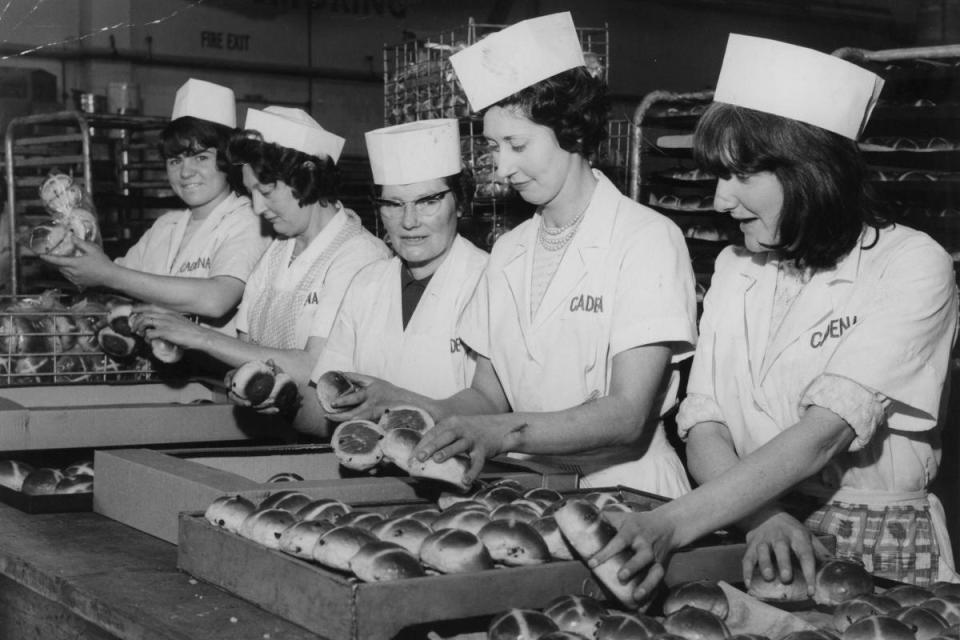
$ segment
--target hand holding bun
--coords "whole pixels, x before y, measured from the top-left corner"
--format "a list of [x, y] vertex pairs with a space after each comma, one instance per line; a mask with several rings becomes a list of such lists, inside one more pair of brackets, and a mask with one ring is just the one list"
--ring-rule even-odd
[[795, 562], [791, 580], [788, 584], [781, 580], [779, 572], [775, 572], [773, 580], [768, 580], [763, 576], [759, 565], [754, 565], [753, 574], [751, 578], [748, 590], [748, 594], [758, 599], [770, 602], [800, 602], [809, 600], [808, 584], [799, 566]]
[[[584, 562], [605, 547], [616, 536], [616, 529], [601, 516], [600, 511], [594, 504], [583, 500], [569, 500], [553, 514], [563, 535]], [[621, 582], [618, 576], [619, 569], [630, 559], [630, 550], [624, 549], [592, 569], [597, 578], [625, 606], [635, 609], [637, 605], [632, 594], [640, 582], [641, 577], [635, 577], [627, 583]]]

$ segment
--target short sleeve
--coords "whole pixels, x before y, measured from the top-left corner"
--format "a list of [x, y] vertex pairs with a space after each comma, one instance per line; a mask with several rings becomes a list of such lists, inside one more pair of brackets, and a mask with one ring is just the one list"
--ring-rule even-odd
[[715, 422], [724, 423], [723, 415], [717, 402], [713, 397], [701, 394], [688, 394], [681, 403], [676, 419], [679, 437], [685, 441], [689, 432], [695, 425], [705, 422]]
[[846, 421], [854, 430], [856, 437], [849, 447], [849, 451], [856, 451], [863, 448], [872, 438], [877, 428], [885, 418], [886, 397], [867, 389], [853, 380], [832, 375], [823, 375], [818, 377], [808, 386], [801, 399], [801, 412], [810, 406], [814, 405], [828, 409]]
[[474, 352], [486, 358], [491, 358], [490, 341], [490, 305], [489, 284], [490, 272], [489, 268], [484, 270], [458, 322], [458, 337]]
[[690, 257], [681, 233], [675, 225], [665, 219], [656, 223], [647, 224], [626, 240], [628, 246], [620, 266], [612, 320], [611, 355], [639, 346], [663, 342], [680, 343], [674, 354], [674, 362], [692, 355], [696, 341], [696, 305], [695, 284]]
[[893, 249], [893, 258], [880, 269], [873, 287], [859, 309], [852, 329], [846, 332], [823, 373], [838, 378], [846, 378], [891, 400], [897, 429], [922, 431], [932, 428], [937, 424], [941, 398], [949, 364], [949, 357], [957, 326], [957, 294], [952, 264], [948, 255], [930, 239], [917, 233]]
[[245, 209], [228, 217], [223, 223], [229, 227], [228, 236], [220, 243], [212, 257], [209, 277], [228, 276], [246, 282], [272, 239], [263, 234], [260, 219], [250, 211]]
[[387, 251], [383, 244], [375, 238], [362, 235], [343, 245], [327, 270], [322, 282], [318, 288], [318, 302], [311, 322], [309, 335], [326, 339], [330, 334], [335, 318], [348, 287], [359, 271], [365, 266], [377, 260], [387, 257]]

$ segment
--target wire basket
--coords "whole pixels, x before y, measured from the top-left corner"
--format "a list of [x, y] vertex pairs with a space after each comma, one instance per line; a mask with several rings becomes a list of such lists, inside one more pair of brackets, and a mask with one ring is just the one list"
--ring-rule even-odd
[[629, 188], [630, 172], [630, 143], [634, 128], [631, 120], [621, 119], [616, 119], [608, 121], [608, 135], [599, 147], [595, 164], [622, 192], [627, 193]]
[[19, 386], [149, 382], [159, 379], [154, 364], [150, 359], [137, 354], [125, 359], [112, 359], [98, 346], [97, 333], [107, 322], [108, 306], [93, 297], [75, 299], [49, 291], [37, 296], [0, 296], [0, 387]]

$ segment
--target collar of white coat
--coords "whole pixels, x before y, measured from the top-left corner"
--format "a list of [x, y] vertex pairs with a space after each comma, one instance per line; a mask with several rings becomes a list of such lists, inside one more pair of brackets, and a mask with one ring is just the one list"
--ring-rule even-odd
[[[584, 249], [609, 247], [612, 243], [612, 235], [621, 193], [601, 171], [593, 168], [592, 173], [598, 182], [585, 211], [582, 221], [567, 250], [567, 255], [578, 253]], [[518, 258], [533, 248], [538, 240], [538, 231], [541, 217], [539, 213], [534, 215], [526, 233], [517, 239], [515, 253], [508, 261]]]
[[[225, 218], [249, 206], [252, 214], [252, 206], [250, 200], [247, 196], [241, 196], [231, 191], [224, 200], [217, 205], [203, 221], [201, 225], [208, 226], [214, 226], [218, 224]], [[188, 208], [182, 210], [183, 216], [179, 219], [185, 223], [190, 220], [191, 210]]]
[[[339, 201], [335, 205], [337, 211], [324, 228], [314, 237], [306, 248], [297, 258], [291, 268], [303, 266], [308, 269], [348, 222], [349, 215], [348, 211]], [[289, 238], [285, 250], [284, 258], [288, 263], [295, 246], [295, 238]]]
[[[816, 272], [811, 279], [827, 285], [853, 282], [856, 278], [860, 268], [862, 252], [876, 242], [879, 231], [865, 225], [854, 248], [846, 256], [842, 257], [834, 268]], [[752, 283], [759, 279], [761, 273], [770, 265], [778, 263], [775, 254], [771, 252], [765, 255], [764, 259], [756, 260], [750, 259], [742, 261], [741, 275]]]

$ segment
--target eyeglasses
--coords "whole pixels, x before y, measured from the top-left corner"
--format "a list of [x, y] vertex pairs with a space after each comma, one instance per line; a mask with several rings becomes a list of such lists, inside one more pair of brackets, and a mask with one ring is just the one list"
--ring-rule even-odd
[[405, 212], [408, 205], [412, 205], [416, 213], [423, 216], [430, 216], [435, 214], [439, 211], [440, 206], [446, 195], [451, 192], [451, 188], [424, 196], [412, 201], [398, 201], [386, 199], [375, 198], [373, 202], [383, 216], [388, 217], [397, 217], [401, 215]]

